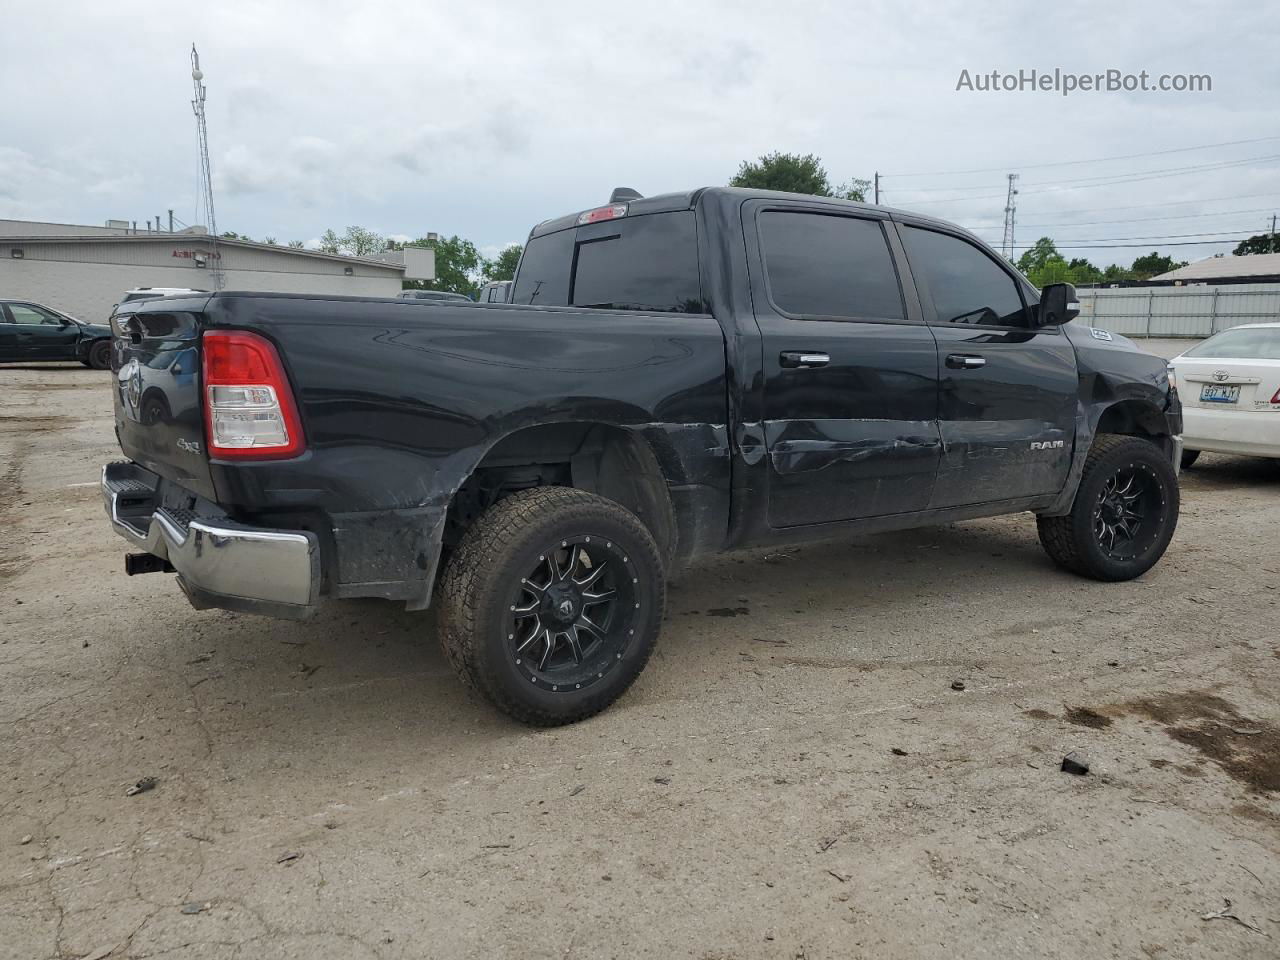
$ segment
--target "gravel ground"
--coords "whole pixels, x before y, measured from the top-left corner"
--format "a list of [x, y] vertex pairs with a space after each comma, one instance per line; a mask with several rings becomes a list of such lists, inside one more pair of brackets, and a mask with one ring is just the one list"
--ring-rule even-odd
[[[114, 456], [107, 374], [64, 366], [0, 369], [0, 713], [5, 736], [0, 797], [0, 957], [534, 958], [1253, 957], [1280, 957], [1280, 610], [1280, 465], [1207, 454], [1185, 478], [1183, 523], [1165, 560], [1140, 581], [1106, 586], [1059, 573], [1040, 550], [1028, 515], [717, 559], [691, 570], [673, 589], [661, 648], [632, 692], [604, 715], [574, 727], [541, 732], [512, 725], [469, 696], [449, 672], [426, 617], [375, 602], [337, 603], [306, 625], [191, 609], [167, 576], [124, 577], [124, 544], [107, 528], [96, 487], [98, 465]], [[1074, 749], [1093, 759], [1088, 777], [1060, 772], [1061, 757]], [[153, 776], [155, 789], [127, 797], [128, 786]]]

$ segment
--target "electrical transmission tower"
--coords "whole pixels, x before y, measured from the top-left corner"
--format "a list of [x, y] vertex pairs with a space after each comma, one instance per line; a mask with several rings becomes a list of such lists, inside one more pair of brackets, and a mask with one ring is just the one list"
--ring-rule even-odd
[[193, 43], [191, 54], [193, 89], [192, 107], [197, 120], [198, 145], [200, 169], [200, 196], [208, 229], [210, 249], [208, 268], [214, 291], [221, 290], [224, 279], [217, 247], [217, 232], [212, 183], [205, 108], [206, 90], [196, 48]]
[[1016, 196], [1018, 192], [1016, 185], [1019, 175], [1015, 173], [1007, 174], [1008, 186], [1001, 253], [1006, 259], [1012, 261], [1014, 257], [1015, 247], [1015, 232]]

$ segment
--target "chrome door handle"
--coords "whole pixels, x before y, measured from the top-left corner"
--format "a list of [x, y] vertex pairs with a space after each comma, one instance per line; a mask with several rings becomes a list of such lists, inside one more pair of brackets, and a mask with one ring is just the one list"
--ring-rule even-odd
[[946, 357], [946, 367], [954, 369], [974, 369], [982, 367], [986, 365], [986, 359], [980, 356], [956, 354], [951, 354]]
[[780, 355], [780, 365], [785, 368], [802, 369], [821, 367], [827, 365], [830, 361], [830, 354], [823, 352], [791, 351], [783, 351]]

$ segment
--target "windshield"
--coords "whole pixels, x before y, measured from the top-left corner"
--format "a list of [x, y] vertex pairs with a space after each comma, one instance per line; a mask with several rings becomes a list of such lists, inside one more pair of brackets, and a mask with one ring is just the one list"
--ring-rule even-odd
[[1239, 328], [1223, 332], [1186, 351], [1182, 356], [1215, 359], [1280, 360], [1280, 327], [1258, 327], [1254, 328]]

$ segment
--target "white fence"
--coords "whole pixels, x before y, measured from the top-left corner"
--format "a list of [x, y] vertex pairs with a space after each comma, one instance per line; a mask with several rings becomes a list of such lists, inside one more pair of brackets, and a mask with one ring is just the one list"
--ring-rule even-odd
[[1240, 324], [1268, 321], [1280, 321], [1280, 283], [1241, 284], [1083, 289], [1078, 290], [1082, 320], [1098, 328], [1129, 336], [1148, 337], [1187, 337], [1202, 338]]

